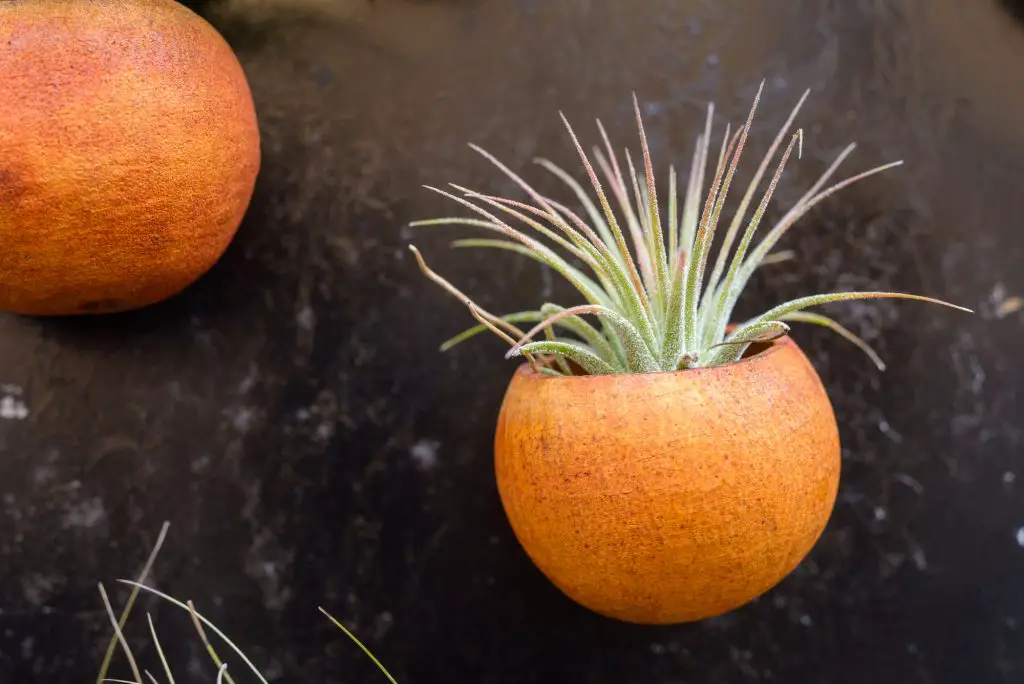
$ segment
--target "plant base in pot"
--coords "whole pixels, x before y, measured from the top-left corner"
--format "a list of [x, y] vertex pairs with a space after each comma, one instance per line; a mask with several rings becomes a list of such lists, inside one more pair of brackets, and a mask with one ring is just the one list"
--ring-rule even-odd
[[962, 308], [923, 296], [886, 292], [841, 292], [797, 298], [735, 325], [728, 324], [738, 298], [756, 269], [788, 258], [773, 248], [798, 218], [839, 189], [895, 165], [880, 166], [825, 187], [852, 144], [757, 244], [753, 239], [792, 151], [803, 143], [801, 131], [791, 135], [758, 206], [748, 218], [752, 198], [808, 93], [799, 101], [754, 174], [712, 260], [710, 254], [720, 216], [751, 125], [760, 90], [745, 124], [734, 134], [723, 135], [714, 172], [705, 191], [713, 106], [697, 144], [680, 208], [677, 201], [676, 172], [670, 168], [667, 207], [661, 207], [638, 105], [636, 109], [643, 163], [639, 174], [628, 151], [623, 166], [599, 122], [604, 148], [594, 150], [601, 177], [567, 125], [593, 189], [592, 198], [572, 176], [545, 159], [538, 162], [572, 189], [579, 206], [577, 211], [543, 195], [487, 153], [476, 148], [526, 191], [532, 204], [453, 187], [460, 195], [437, 190], [475, 213], [476, 217], [419, 221], [412, 225], [468, 225], [498, 233], [503, 238], [460, 240], [454, 246], [508, 249], [548, 265], [572, 284], [586, 302], [569, 308], [548, 303], [535, 310], [495, 317], [427, 266], [418, 250], [410, 246], [423, 273], [469, 307], [479, 324], [445, 343], [443, 350], [489, 329], [511, 345], [508, 355], [526, 357], [509, 385], [499, 416], [495, 442], [496, 477], [502, 502], [517, 539], [538, 568], [570, 598], [600, 614], [634, 623], [678, 623], [712, 617], [743, 605], [775, 586], [807, 556], [826, 526], [836, 498], [840, 472], [839, 439], [835, 417], [819, 376], [788, 334], [791, 321], [810, 323], [831, 329], [863, 349], [881, 369], [883, 363], [866, 343], [830, 317], [806, 311], [809, 307], [854, 299], [905, 298]]
[[833, 509], [840, 473], [839, 440], [832, 408], [819, 378], [792, 339], [786, 336], [752, 357], [721, 367], [670, 372], [556, 378], [536, 372], [526, 363], [517, 370], [502, 404], [495, 441], [495, 464], [500, 497], [515, 534], [534, 563], [568, 596], [598, 613], [630, 622], [675, 623], [715, 616], [744, 604], [771, 588], [797, 566], [818, 539]]

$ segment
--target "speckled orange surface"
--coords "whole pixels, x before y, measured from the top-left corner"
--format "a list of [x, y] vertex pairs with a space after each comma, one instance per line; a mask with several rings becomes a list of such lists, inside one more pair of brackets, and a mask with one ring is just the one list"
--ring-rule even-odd
[[0, 4], [0, 196], [0, 309], [38, 315], [117, 311], [151, 304], [178, 293], [210, 268], [230, 243], [248, 206], [260, 164], [259, 132], [252, 98], [245, 75], [230, 47], [207, 22], [172, 0], [21, 0]]
[[840, 468], [839, 438], [833, 410], [818, 375], [792, 339], [785, 338], [759, 354], [727, 366], [670, 373], [559, 378], [537, 374], [525, 365], [517, 371], [506, 393], [496, 432], [496, 475], [502, 502], [518, 540], [542, 572], [571, 598], [600, 614], [637, 623], [678, 623], [715, 616], [745, 604], [777, 584], [806, 556], [825, 527], [836, 499]]

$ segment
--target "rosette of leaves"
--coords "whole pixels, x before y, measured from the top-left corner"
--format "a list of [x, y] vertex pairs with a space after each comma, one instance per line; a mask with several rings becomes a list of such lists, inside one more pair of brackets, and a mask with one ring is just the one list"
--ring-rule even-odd
[[[603, 144], [587, 155], [566, 118], [561, 116], [591, 186], [589, 193], [571, 174], [545, 158], [536, 161], [567, 186], [581, 211], [543, 195], [483, 148], [470, 145], [524, 190], [530, 202], [485, 194], [452, 184], [452, 191], [426, 186], [469, 210], [472, 216], [453, 216], [413, 222], [412, 226], [466, 225], [498, 236], [456, 240], [456, 248], [495, 248], [515, 252], [548, 266], [571, 284], [585, 302], [568, 307], [546, 302], [537, 309], [498, 316], [487, 311], [427, 265], [418, 249], [409, 245], [426, 276], [464, 303], [480, 324], [442, 344], [443, 351], [488, 329], [511, 345], [506, 357], [524, 356], [541, 372], [560, 375], [584, 372], [588, 374], [643, 373], [718, 366], [739, 360], [753, 343], [767, 342], [787, 334], [793, 321], [827, 327], [861, 348], [880, 369], [884, 364], [866, 342], [831, 318], [807, 309], [830, 303], [861, 299], [895, 298], [918, 300], [971, 311], [931, 297], [887, 291], [836, 292], [810, 295], [784, 302], [746, 321], [731, 320], [736, 304], [758, 267], [792, 258], [790, 253], [773, 251], [780, 240], [801, 217], [839, 190], [903, 163], [888, 163], [831, 183], [833, 175], [856, 147], [850, 143], [800, 199], [758, 239], [758, 232], [775, 190], [794, 152], [801, 156], [803, 130], [789, 131], [809, 91], [800, 98], [759, 164], [727, 226], [720, 221], [764, 86], [762, 82], [744, 125], [733, 133], [727, 126], [716, 153], [712, 145], [713, 103], [708, 106], [703, 132], [697, 138], [680, 203], [677, 170], [668, 168], [666, 205], [663, 210], [638, 102], [633, 98], [643, 166], [638, 167], [628, 149], [620, 159], [599, 119], [597, 125]], [[755, 207], [754, 198], [780, 148], [782, 153]], [[713, 173], [706, 173], [714, 155]]]

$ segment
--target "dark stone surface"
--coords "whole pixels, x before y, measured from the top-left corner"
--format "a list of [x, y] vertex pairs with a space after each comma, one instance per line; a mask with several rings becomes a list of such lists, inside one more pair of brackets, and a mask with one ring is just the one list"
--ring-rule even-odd
[[[356, 630], [402, 682], [675, 682], [1008, 683], [1024, 679], [1024, 500], [1022, 312], [1008, 313], [1007, 298], [1023, 294], [1024, 30], [1013, 3], [993, 0], [637, 2], [610, 0], [345, 1], [283, 13], [238, 1], [201, 7], [235, 46], [251, 78], [264, 133], [264, 167], [251, 210], [232, 248], [212, 272], [179, 298], [133, 315], [77, 320], [0, 319], [0, 682], [91, 682], [108, 634], [95, 584], [136, 573], [165, 518], [173, 528], [152, 580], [174, 596], [193, 599], [278, 682], [384, 682], [364, 656], [316, 612], [322, 604]], [[905, 167], [845, 192], [809, 217], [787, 240], [801, 261], [763, 272], [744, 302], [745, 313], [795, 294], [841, 287], [881, 287], [932, 294], [978, 308], [974, 317], [909, 302], [834, 306], [834, 314], [875, 343], [892, 368], [883, 375], [837, 337], [800, 328], [794, 333], [823, 375], [839, 415], [845, 458], [840, 500], [826, 534], [804, 566], [761, 601], [717, 620], [674, 628], [639, 628], [601, 619], [572, 604], [547, 583], [516, 546], [497, 500], [489, 458], [494, 419], [512, 366], [491, 338], [440, 356], [437, 343], [471, 321], [463, 308], [420, 277], [406, 251], [407, 221], [452, 210], [419, 186], [452, 181], [505, 192], [510, 188], [463, 144], [475, 140], [527, 174], [536, 153], [574, 164], [556, 113], [562, 108], [590, 142], [594, 115], [632, 146], [630, 91], [644, 101], [655, 158], [662, 164], [687, 160], [706, 99], [738, 122], [762, 76], [769, 79], [753, 144], [761, 148], [805, 87], [814, 91], [800, 119], [807, 135], [804, 159], [789, 172], [778, 197], [791, 203], [846, 141], [861, 143], [849, 170], [903, 157]], [[549, 295], [552, 282], [535, 266], [501, 255], [464, 259], [446, 249], [451, 231], [415, 238], [433, 264], [493, 308], [510, 311]], [[181, 681], [213, 681], [185, 615], [146, 598]], [[129, 631], [148, 664], [144, 618], [138, 613]]]

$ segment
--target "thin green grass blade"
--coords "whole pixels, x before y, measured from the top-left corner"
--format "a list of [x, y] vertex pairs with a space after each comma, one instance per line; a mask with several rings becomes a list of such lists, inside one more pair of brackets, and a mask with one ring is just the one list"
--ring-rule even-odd
[[118, 580], [118, 582], [139, 588], [143, 591], [150, 593], [190, 613], [207, 628], [214, 632], [248, 667], [262, 684], [269, 684], [252, 662], [237, 645], [232, 642], [224, 633], [205, 617], [186, 604], [156, 589], [128, 580]]
[[166, 658], [160, 641], [157, 635], [151, 616], [147, 611], [147, 620], [152, 639], [167, 680], [167, 684], [175, 684], [175, 682], [172, 671]]
[[860, 337], [831, 318], [817, 313], [798, 311], [782, 316], [780, 320], [813, 324], [831, 330], [856, 346], [869, 357], [876, 367], [881, 371], [886, 371], [886, 364], [872, 347]]
[[393, 684], [397, 684], [396, 680], [366, 646], [348, 629], [338, 620], [331, 615], [323, 608], [319, 607], [320, 612], [324, 614], [329, 620], [360, 648], [388, 679]]
[[105, 589], [101, 582], [98, 586], [103, 604], [114, 630], [115, 636], [125, 655], [135, 680], [135, 684], [143, 684], [141, 673], [130, 647], [124, 637], [122, 628], [119, 624]]
[[[164, 521], [155, 543], [137, 579], [138, 583], [144, 583], [151, 571], [157, 556], [165, 541], [171, 523]], [[106, 676], [118, 643], [116, 631], [107, 648], [98, 673], [97, 683], [101, 682]], [[139, 593], [138, 589], [133, 589], [130, 593], [117, 625], [119, 629], [123, 630]]]
[[199, 618], [193, 602], [190, 600], [185, 602], [194, 628], [207, 652], [208, 655], [218, 669], [219, 677], [221, 672], [227, 680], [228, 684], [234, 684], [233, 679], [226, 672], [226, 663], [223, 662], [207, 635]]

